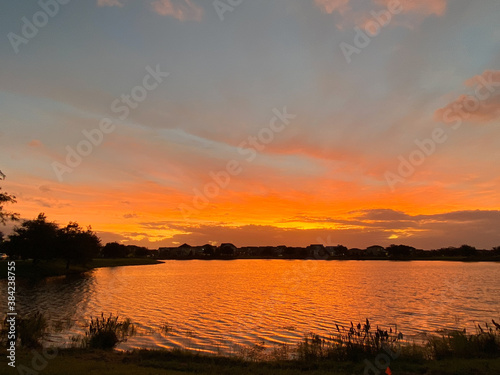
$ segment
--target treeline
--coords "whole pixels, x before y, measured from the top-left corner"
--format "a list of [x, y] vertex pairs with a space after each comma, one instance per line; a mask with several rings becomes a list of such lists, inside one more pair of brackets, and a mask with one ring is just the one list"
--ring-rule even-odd
[[0, 252], [4, 252], [12, 259], [32, 260], [35, 264], [41, 261], [65, 260], [67, 270], [72, 265], [86, 265], [94, 258], [100, 257], [107, 258], [144, 257], [153, 254], [148, 248], [131, 245], [123, 245], [115, 242], [106, 244], [103, 248], [100, 239], [90, 227], [85, 229], [75, 222], [71, 222], [61, 228], [57, 223], [48, 221], [46, 215], [41, 212], [35, 220], [24, 220], [21, 225], [15, 227], [13, 233], [5, 238], [0, 231]]
[[99, 254], [101, 247], [101, 243], [99, 237], [89, 228], [85, 229], [81, 227], [75, 222], [71, 222], [62, 228], [57, 223], [48, 221], [46, 215], [41, 212], [36, 219], [23, 221], [21, 225], [14, 228], [13, 234], [9, 235], [5, 242], [2, 235], [0, 246], [3, 252], [7, 253], [11, 259], [32, 259], [34, 263], [38, 263], [43, 260], [63, 259], [66, 263], [66, 268], [73, 264], [86, 264]]
[[104, 258], [115, 258], [138, 257], [148, 257], [156, 254], [157, 252], [147, 249], [149, 248], [133, 245], [126, 245], [120, 244], [116, 242], [107, 243], [102, 249], [99, 255]]

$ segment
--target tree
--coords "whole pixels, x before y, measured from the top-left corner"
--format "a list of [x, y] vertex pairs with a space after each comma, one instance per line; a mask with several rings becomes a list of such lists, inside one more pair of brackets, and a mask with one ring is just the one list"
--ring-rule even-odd
[[53, 259], [57, 254], [57, 237], [58, 225], [53, 222], [48, 222], [44, 213], [40, 213], [36, 219], [32, 220], [25, 220], [20, 227], [14, 228], [14, 234], [9, 236], [9, 241], [7, 245], [7, 250], [10, 256], [17, 257], [24, 259], [33, 259], [35, 263], [42, 259], [44, 260]]
[[107, 243], [102, 249], [101, 253], [104, 258], [124, 258], [128, 256], [129, 251], [126, 245], [120, 244], [116, 242], [110, 242], [112, 243]]
[[467, 256], [467, 257], [476, 255], [477, 254], [477, 250], [476, 248], [469, 245], [463, 244], [458, 250], [458, 254], [461, 256]]
[[19, 214], [11, 212], [5, 211], [4, 212], [3, 205], [6, 203], [16, 203], [15, 196], [0, 191], [0, 222], [5, 225], [6, 221], [10, 220], [14, 221], [19, 220]]
[[390, 258], [394, 258], [399, 259], [404, 258], [408, 258], [412, 255], [415, 250], [413, 247], [405, 245], [397, 245], [393, 244], [386, 248], [386, 249]]
[[67, 226], [58, 230], [58, 256], [66, 261], [66, 269], [69, 269], [70, 264], [82, 264], [84, 265], [98, 255], [101, 248], [101, 243], [99, 237], [92, 231], [90, 226], [86, 231], [75, 222], [70, 222]]

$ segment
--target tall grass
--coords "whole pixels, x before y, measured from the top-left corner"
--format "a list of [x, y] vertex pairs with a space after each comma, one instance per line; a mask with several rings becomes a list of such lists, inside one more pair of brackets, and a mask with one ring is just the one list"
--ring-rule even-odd
[[500, 358], [500, 325], [493, 320], [491, 324], [485, 323], [484, 328], [478, 323], [475, 334], [467, 334], [466, 330], [441, 331], [440, 335], [432, 335], [428, 337], [427, 342], [421, 345], [404, 341], [402, 333], [398, 331], [397, 326], [389, 331], [378, 328], [373, 330], [368, 319], [364, 325], [351, 323], [349, 328], [336, 326], [337, 332], [329, 337], [322, 337], [311, 332], [297, 345], [296, 358], [303, 361], [310, 361], [324, 359], [332, 359], [340, 361], [361, 361], [366, 358], [375, 356], [384, 350], [398, 353], [398, 357], [408, 360], [440, 360], [454, 358]]
[[38, 348], [42, 346], [42, 340], [46, 337], [48, 325], [47, 320], [43, 314], [39, 312], [35, 312], [35, 313], [28, 315], [25, 317], [17, 317], [17, 323], [18, 335], [20, 342], [21, 346], [28, 348]]
[[[47, 320], [43, 314], [37, 311], [22, 317], [20, 315], [16, 317], [15, 323], [16, 327], [15, 334], [15, 338], [19, 343], [21, 347], [33, 349], [42, 347], [42, 342], [46, 337], [48, 333], [48, 325]], [[10, 334], [14, 333], [11, 329], [8, 319], [13, 317], [6, 315], [1, 324], [0, 331], [0, 343], [2, 346], [7, 344], [7, 342], [11, 341]]]
[[303, 341], [298, 344], [297, 351], [297, 358], [300, 360], [308, 361], [326, 358], [342, 361], [359, 361], [369, 356], [378, 354], [384, 347], [396, 351], [400, 351], [403, 338], [403, 334], [395, 326], [394, 331], [391, 326], [388, 330], [381, 329], [377, 326], [374, 330], [367, 318], [364, 324], [359, 323], [355, 326], [351, 321], [351, 326], [347, 327], [336, 325], [336, 332], [332, 333], [329, 337], [322, 337], [316, 334], [311, 333], [305, 337]]
[[106, 318], [102, 312], [100, 317], [92, 317], [85, 333], [85, 336], [82, 343], [82, 346], [90, 348], [101, 349], [113, 349], [118, 343], [126, 341], [129, 336], [133, 336], [135, 333], [135, 327], [128, 318], [127, 318], [122, 321], [118, 321], [119, 317], [111, 314]]
[[478, 323], [476, 327], [476, 333], [468, 335], [465, 329], [461, 331], [457, 330], [442, 332], [440, 337], [431, 337], [428, 341], [427, 345], [433, 358], [439, 360], [449, 358], [489, 358], [500, 357], [500, 326], [492, 319], [492, 326], [486, 323], [484, 328]]

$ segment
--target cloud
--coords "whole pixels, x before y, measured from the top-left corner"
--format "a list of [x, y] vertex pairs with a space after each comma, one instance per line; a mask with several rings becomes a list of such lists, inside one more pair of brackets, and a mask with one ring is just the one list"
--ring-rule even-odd
[[157, 0], [151, 4], [154, 11], [158, 14], [164, 16], [171, 16], [177, 19], [182, 21], [189, 20], [193, 20], [200, 21], [203, 13], [202, 8], [196, 5], [190, 0]]
[[375, 0], [375, 3], [387, 7], [390, 5], [397, 3], [401, 4], [403, 14], [404, 13], [416, 13], [426, 15], [431, 15], [442, 16], [446, 12], [447, 6], [447, 0], [396, 0]]
[[445, 106], [435, 111], [434, 116], [435, 120], [448, 122], [447, 119], [452, 119], [458, 117], [469, 122], [484, 123], [500, 118], [500, 70], [486, 70], [481, 74], [468, 79], [464, 82], [465, 86], [474, 90], [473, 94], [463, 94]]
[[124, 5], [118, 0], [97, 0], [97, 2], [98, 6], [102, 7], [105, 6], [109, 7], [116, 6], [121, 7]]
[[[170, 16], [182, 21], [191, 20], [200, 21], [203, 14], [203, 9], [192, 2], [192, 0], [157, 0], [152, 2], [151, 3], [151, 8], [156, 13], [163, 16]], [[123, 0], [97, 0], [97, 5], [100, 7], [111, 7], [115, 6], [120, 7], [124, 6]], [[349, 0], [340, 0], [344, 2]]]
[[49, 187], [51, 186], [45, 185], [41, 185], [40, 187], [39, 185], [39, 190], [43, 192], [50, 192], [53, 190]]
[[314, 0], [316, 5], [319, 7], [325, 12], [329, 14], [333, 13], [335, 11], [339, 11], [337, 12], [343, 13], [349, 9], [348, 5], [350, 0]]
[[32, 147], [37, 147], [42, 145], [42, 142], [39, 140], [33, 140], [29, 142], [28, 145]]
[[[343, 29], [350, 25], [355, 25], [361, 27], [365, 27], [366, 25], [373, 24], [373, 14], [378, 14], [383, 18], [387, 18], [383, 14], [387, 13], [389, 9], [394, 9], [394, 12], [389, 19], [393, 26], [401, 26], [413, 28], [415, 23], [420, 23], [422, 19], [428, 16], [443, 16], [447, 9], [447, 0], [373, 0], [372, 3], [350, 0], [314, 0], [315, 4], [325, 13], [330, 14], [337, 12], [342, 16], [342, 20], [337, 20], [336, 28]], [[408, 20], [403, 21], [401, 20], [396, 21], [392, 20], [394, 16], [400, 14], [413, 14], [417, 16], [417, 19], [412, 19], [408, 24]]]

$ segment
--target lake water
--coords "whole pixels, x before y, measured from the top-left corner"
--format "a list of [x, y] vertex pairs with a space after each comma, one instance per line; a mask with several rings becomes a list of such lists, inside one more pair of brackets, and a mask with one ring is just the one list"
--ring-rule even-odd
[[[420, 334], [446, 328], [467, 328], [473, 332], [474, 323], [500, 321], [500, 263], [431, 262], [266, 260], [192, 261], [170, 261], [157, 265], [135, 266], [97, 269], [85, 276], [54, 278], [35, 283], [18, 280], [17, 293], [18, 311], [25, 312], [37, 309], [45, 314], [53, 325], [64, 329], [50, 337], [51, 341], [61, 345], [68, 343], [70, 336], [83, 332], [83, 326], [89, 317], [105, 312], [129, 318], [138, 326], [138, 335], [121, 344], [121, 349], [162, 347], [169, 348], [177, 346], [210, 352], [230, 352], [241, 346], [259, 343], [296, 343], [309, 331], [324, 335], [335, 330], [335, 324], [349, 325], [369, 318], [373, 326], [379, 325], [385, 328], [395, 324], [406, 335], [418, 338]], [[0, 298], [6, 302], [6, 280], [0, 280]], [[172, 328], [166, 333], [160, 330], [166, 323]]]

